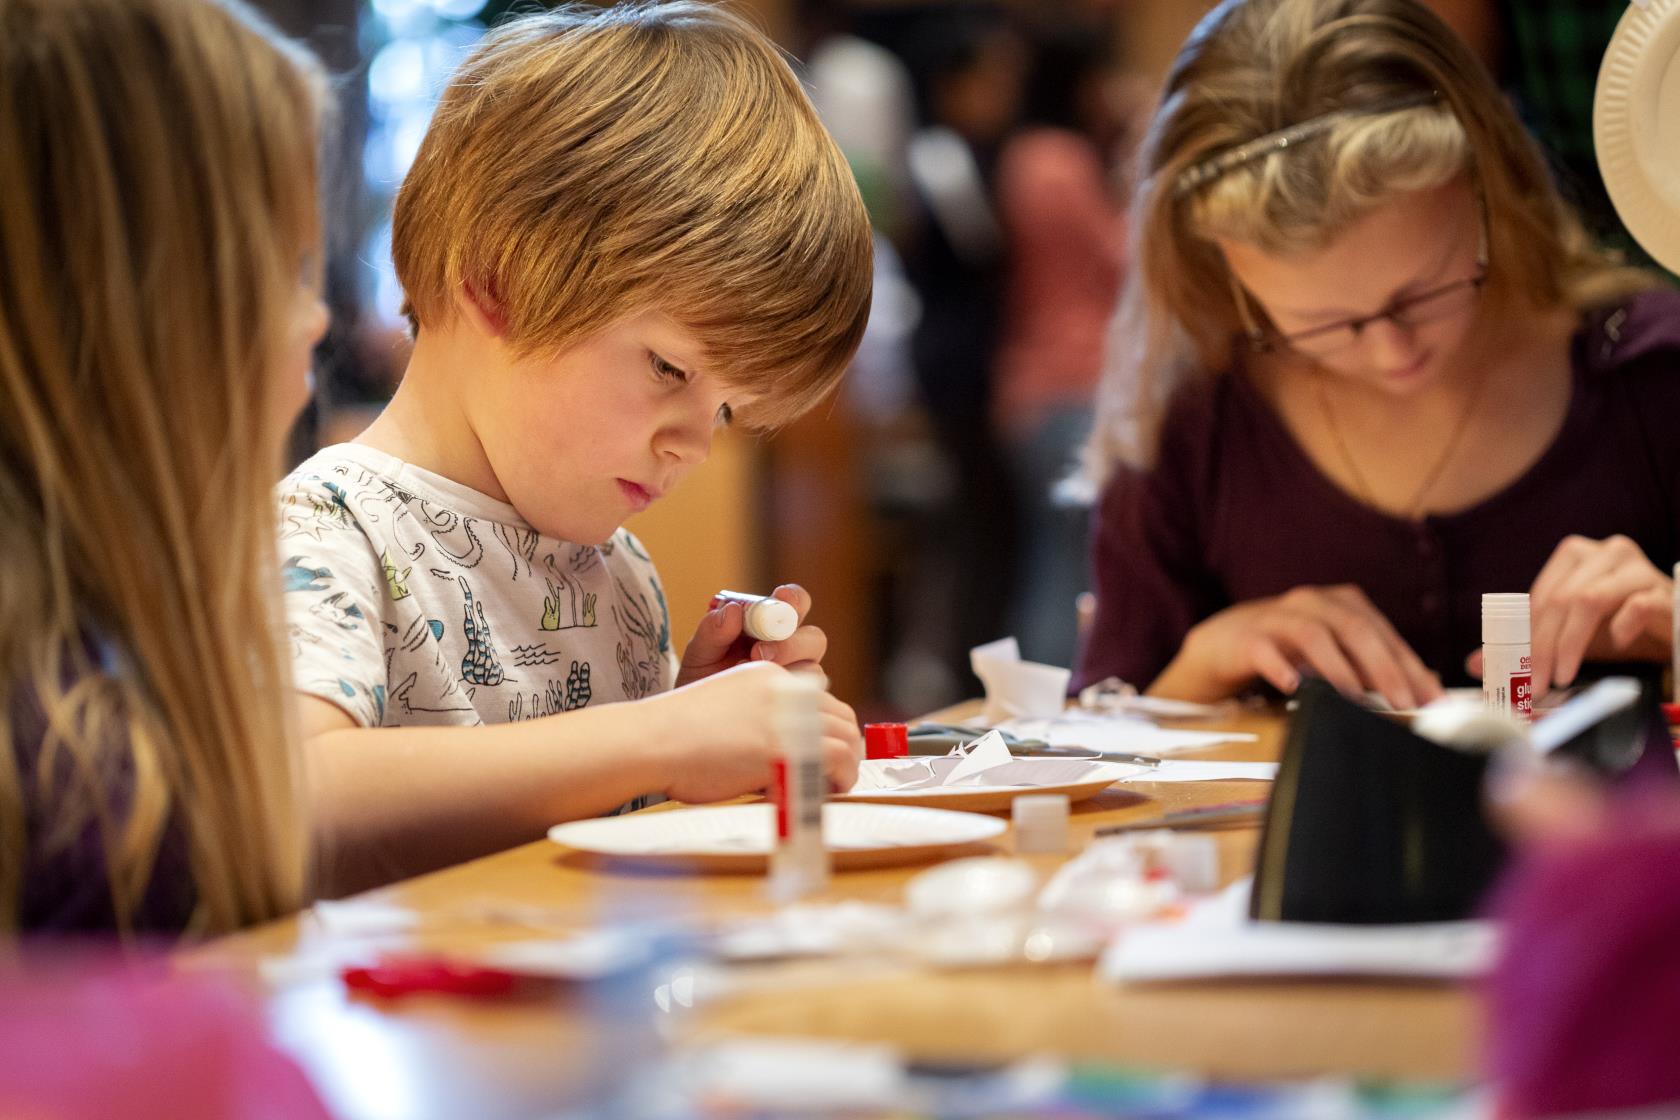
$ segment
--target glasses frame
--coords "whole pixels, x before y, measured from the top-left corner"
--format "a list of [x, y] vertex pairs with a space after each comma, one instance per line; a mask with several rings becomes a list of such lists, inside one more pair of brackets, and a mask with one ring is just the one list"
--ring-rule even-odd
[[[1479, 291], [1488, 279], [1489, 263], [1486, 203], [1478, 198], [1480, 213], [1480, 232], [1475, 275], [1457, 280], [1430, 290], [1393, 301], [1384, 309], [1365, 316], [1359, 316], [1288, 334], [1261, 329], [1255, 317], [1246, 291], [1233, 273], [1228, 272], [1238, 313], [1252, 351], [1261, 354], [1274, 352], [1281, 348], [1295, 349], [1308, 358], [1323, 357], [1359, 345], [1365, 337], [1364, 330], [1374, 323], [1386, 320], [1402, 331], [1412, 331], [1420, 324], [1409, 324], [1401, 317], [1408, 309], [1468, 287]], [[1320, 354], [1298, 349], [1299, 342], [1342, 330], [1351, 330], [1353, 337], [1347, 346]]]

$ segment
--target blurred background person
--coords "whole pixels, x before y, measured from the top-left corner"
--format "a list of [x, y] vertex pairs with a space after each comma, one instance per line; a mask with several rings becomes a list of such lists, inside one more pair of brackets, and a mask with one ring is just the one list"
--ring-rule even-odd
[[1119, 293], [1124, 257], [1124, 222], [1119, 174], [1131, 136], [1128, 113], [1145, 99], [1116, 70], [1112, 40], [1100, 22], [1041, 14], [1033, 26], [1031, 66], [1023, 100], [1021, 126], [1005, 144], [998, 160], [996, 198], [1007, 258], [992, 408], [1019, 505], [1020, 570], [1007, 624], [1027, 659], [1070, 666], [1076, 643], [1075, 598], [1088, 587], [1087, 506], [1061, 484], [1071, 472], [1091, 426], [1093, 392], [1101, 370], [1106, 327]]

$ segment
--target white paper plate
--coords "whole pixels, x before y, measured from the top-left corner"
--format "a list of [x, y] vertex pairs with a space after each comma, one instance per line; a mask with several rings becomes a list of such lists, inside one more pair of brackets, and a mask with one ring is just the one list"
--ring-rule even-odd
[[[772, 805], [761, 803], [636, 813], [618, 817], [586, 820], [554, 826], [547, 835], [555, 842], [597, 856], [652, 865], [704, 870], [749, 871], [766, 867], [772, 839]], [[972, 813], [898, 805], [831, 803], [824, 805], [824, 832], [835, 868], [842, 869], [912, 863], [944, 855], [998, 836], [1007, 827], [1002, 820]]]
[[1627, 229], [1652, 257], [1672, 270], [1680, 270], [1680, 0], [1651, 0], [1646, 6], [1629, 5], [1618, 25], [1599, 72], [1594, 105], [1594, 140], [1599, 166], [1613, 204]]
[[[836, 801], [898, 805], [915, 805], [975, 812], [1008, 810], [1017, 796], [1041, 794], [1063, 794], [1074, 804], [1098, 795], [1118, 781], [1147, 775], [1149, 767], [1112, 762], [1094, 761], [1089, 776], [1077, 781], [1057, 784], [990, 786], [966, 785], [905, 790], [891, 789], [857, 789], [836, 797]], [[871, 759], [860, 764], [860, 776], [869, 769], [881, 769], [902, 763], [900, 759]], [[1055, 763], [1069, 760], [1017, 758], [1016, 764], [1038, 762]]]

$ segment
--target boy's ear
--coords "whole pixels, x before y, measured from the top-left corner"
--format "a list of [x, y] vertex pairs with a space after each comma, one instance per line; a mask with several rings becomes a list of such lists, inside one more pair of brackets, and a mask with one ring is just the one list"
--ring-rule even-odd
[[506, 322], [496, 282], [492, 278], [480, 283], [464, 281], [457, 296], [457, 301], [462, 311], [482, 332], [497, 338], [503, 337], [506, 332]]

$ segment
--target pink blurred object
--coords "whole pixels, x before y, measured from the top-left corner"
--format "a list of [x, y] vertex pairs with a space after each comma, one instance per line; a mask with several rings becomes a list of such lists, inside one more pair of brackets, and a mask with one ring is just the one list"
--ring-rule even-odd
[[1586, 841], [1543, 843], [1521, 857], [1495, 904], [1508, 925], [1502, 960], [1488, 982], [1488, 1060], [1503, 1115], [1516, 1119], [1680, 1104], [1680, 799], [1647, 797], [1622, 801], [1609, 831]]
[[55, 1120], [325, 1120], [329, 1114], [297, 1065], [273, 1046], [247, 998], [229, 981], [207, 976], [171, 976], [163, 964], [118, 964], [56, 959], [45, 967], [32, 960], [28, 971], [15, 962], [0, 964], [0, 1116]]

